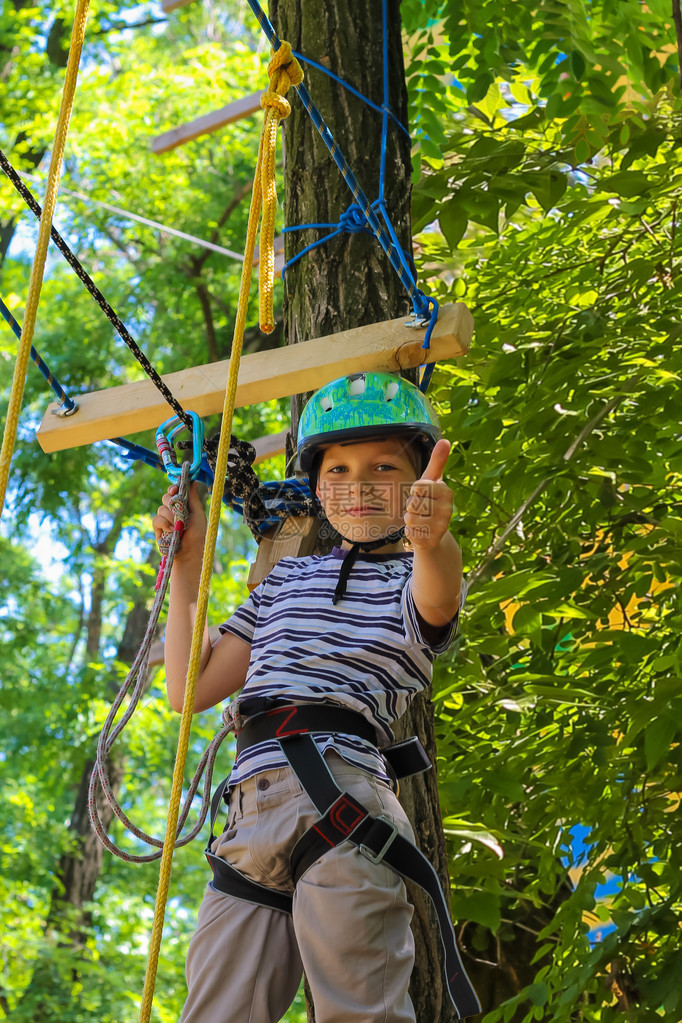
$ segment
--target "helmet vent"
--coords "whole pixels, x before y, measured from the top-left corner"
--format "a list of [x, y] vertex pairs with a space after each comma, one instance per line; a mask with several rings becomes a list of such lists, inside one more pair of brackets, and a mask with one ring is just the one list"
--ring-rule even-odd
[[361, 395], [365, 393], [366, 383], [364, 375], [363, 375], [349, 381], [349, 395]]
[[386, 385], [385, 392], [385, 401], [390, 402], [397, 394], [399, 389], [399, 385], [397, 381], [391, 381]]
[[329, 396], [323, 396], [321, 399], [320, 404], [324, 412], [330, 412], [333, 408], [333, 402]]

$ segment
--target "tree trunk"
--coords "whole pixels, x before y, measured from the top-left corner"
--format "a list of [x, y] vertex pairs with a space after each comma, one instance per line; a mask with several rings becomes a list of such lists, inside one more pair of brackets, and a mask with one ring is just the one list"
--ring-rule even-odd
[[[284, 329], [289, 344], [409, 313], [411, 302], [376, 238], [363, 233], [343, 234], [311, 251], [285, 273]], [[297, 50], [340, 75], [378, 106], [383, 103], [381, 6], [374, 0], [335, 0], [321, 5], [310, 0], [273, 0], [270, 9], [278, 34]], [[301, 104], [293, 97], [291, 114], [285, 123], [285, 218], [287, 226], [309, 223], [335, 222], [354, 199]], [[320, 72], [305, 65], [305, 83], [369, 201], [378, 198], [382, 116]], [[417, 887], [409, 893], [415, 907], [413, 927], [417, 953], [410, 991], [419, 1023], [447, 1023], [457, 1018], [443, 985], [440, 939], [430, 902]], [[450, 890], [435, 770], [401, 784], [401, 800], [415, 828], [418, 844], [435, 865], [445, 890]], [[390, 119], [387, 145], [385, 194], [388, 212], [403, 249], [410, 249], [411, 146], [406, 135]], [[389, 0], [388, 34], [390, 107], [403, 125], [407, 125], [407, 103], [398, 0]], [[427, 694], [417, 699], [398, 727], [402, 735], [418, 734], [433, 763], [435, 759], [433, 710]], [[308, 230], [285, 235], [286, 260], [325, 232]], [[292, 409], [292, 432], [294, 437], [305, 396], [295, 396]], [[315, 1019], [309, 1000], [309, 1019]]]

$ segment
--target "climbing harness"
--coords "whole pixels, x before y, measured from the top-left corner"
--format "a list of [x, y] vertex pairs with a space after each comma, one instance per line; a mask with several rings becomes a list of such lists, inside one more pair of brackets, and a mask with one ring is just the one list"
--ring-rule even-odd
[[[465, 971], [459, 954], [447, 904], [437, 874], [429, 861], [414, 844], [399, 834], [396, 825], [386, 817], [372, 815], [360, 802], [338, 787], [313, 737], [316, 733], [353, 735], [376, 744], [376, 732], [364, 715], [342, 708], [283, 704], [272, 697], [239, 700], [239, 714], [245, 718], [236, 736], [238, 751], [267, 740], [275, 740], [320, 815], [312, 827], [298, 840], [291, 854], [291, 876], [295, 886], [309, 867], [333, 848], [347, 840], [354, 844], [362, 855], [375, 864], [384, 863], [403, 878], [419, 885], [431, 899], [437, 916], [444, 953], [447, 989], [460, 1020], [480, 1012], [481, 1006]], [[255, 883], [211, 850], [216, 840], [214, 829], [221, 802], [225, 798], [229, 779], [225, 779], [214, 794], [211, 806], [211, 831], [205, 854], [213, 872], [213, 888], [226, 894], [291, 915], [293, 897], [290, 893]], [[379, 750], [387, 762], [394, 777], [400, 778], [428, 770], [431, 765], [418, 739], [414, 738]]]

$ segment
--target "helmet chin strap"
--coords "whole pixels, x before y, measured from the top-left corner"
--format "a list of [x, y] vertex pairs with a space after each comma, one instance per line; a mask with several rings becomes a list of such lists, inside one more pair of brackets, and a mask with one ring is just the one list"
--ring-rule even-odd
[[396, 543], [404, 536], [405, 528], [401, 527], [396, 531], [378, 540], [353, 543], [342, 562], [338, 580], [332, 600], [334, 605], [345, 595], [349, 575], [360, 552], [369, 552], [385, 545]]

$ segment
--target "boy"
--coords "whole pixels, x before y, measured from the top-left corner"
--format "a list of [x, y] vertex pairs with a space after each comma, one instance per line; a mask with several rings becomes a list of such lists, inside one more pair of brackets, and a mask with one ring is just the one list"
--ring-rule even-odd
[[[181, 1023], [276, 1023], [295, 997], [303, 967], [313, 992], [317, 1023], [399, 1023], [416, 1019], [407, 990], [415, 954], [409, 925], [412, 912], [398, 870], [427, 887], [432, 882], [401, 866], [417, 857], [411, 827], [394, 793], [390, 767], [378, 749], [393, 740], [389, 725], [404, 713], [411, 698], [430, 681], [433, 655], [446, 649], [454, 635], [462, 592], [461, 551], [449, 531], [453, 497], [441, 477], [450, 448], [427, 401], [414, 385], [388, 374], [366, 373], [332, 382], [311, 397], [300, 422], [298, 451], [302, 467], [326, 516], [344, 542], [328, 556], [281, 560], [225, 625], [213, 649], [205, 633], [195, 707], [203, 710], [242, 690], [231, 709], [238, 726], [238, 754], [230, 778], [227, 829], [206, 851], [215, 874], [205, 896], [187, 960], [188, 996]], [[172, 572], [165, 654], [169, 700], [176, 711], [181, 711], [205, 529], [205, 516], [193, 488], [190, 495], [190, 522]], [[446, 958], [451, 992], [462, 1016], [479, 1010], [455, 949]], [[173, 523], [166, 494], [153, 523], [157, 537]], [[404, 550], [402, 531], [415, 553]]]

